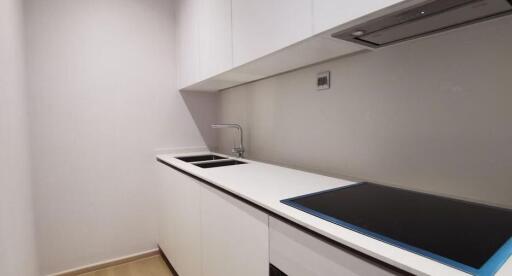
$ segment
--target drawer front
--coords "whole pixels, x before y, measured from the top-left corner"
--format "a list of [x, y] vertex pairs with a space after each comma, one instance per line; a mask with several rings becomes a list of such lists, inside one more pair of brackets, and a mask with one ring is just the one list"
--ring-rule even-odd
[[401, 275], [399, 272], [393, 271], [386, 267], [381, 266], [371, 260], [355, 254], [349, 250], [334, 246], [288, 224], [271, 217], [269, 220], [270, 232], [270, 262], [276, 267], [288, 276], [309, 276], [340, 275], [350, 276], [361, 275], [368, 276]]

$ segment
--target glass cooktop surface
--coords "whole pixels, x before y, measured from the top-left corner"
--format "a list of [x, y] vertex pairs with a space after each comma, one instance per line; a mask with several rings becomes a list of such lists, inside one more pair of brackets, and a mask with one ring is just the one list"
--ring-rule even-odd
[[506, 261], [512, 253], [512, 210], [500, 208], [459, 200], [395, 188], [367, 182], [363, 182], [343, 187], [288, 199], [281, 201], [286, 204], [331, 222], [404, 249], [424, 256], [475, 275], [493, 275]]

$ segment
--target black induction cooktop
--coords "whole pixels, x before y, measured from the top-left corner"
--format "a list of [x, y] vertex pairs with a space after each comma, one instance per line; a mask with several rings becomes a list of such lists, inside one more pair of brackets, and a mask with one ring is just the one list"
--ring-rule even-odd
[[512, 210], [406, 190], [365, 182], [339, 188], [301, 196], [281, 201], [286, 204], [331, 222], [401, 248], [427, 257], [474, 275], [493, 275], [506, 261], [512, 253]]

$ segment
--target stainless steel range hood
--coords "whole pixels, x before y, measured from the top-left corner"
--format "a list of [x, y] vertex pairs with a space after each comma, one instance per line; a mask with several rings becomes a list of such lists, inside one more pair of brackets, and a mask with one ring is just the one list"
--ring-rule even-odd
[[340, 32], [333, 34], [333, 37], [353, 42], [374, 48], [382, 47], [403, 41], [451, 29], [511, 13], [512, 9], [512, 0], [436, 0], [423, 3], [408, 9], [392, 13]]

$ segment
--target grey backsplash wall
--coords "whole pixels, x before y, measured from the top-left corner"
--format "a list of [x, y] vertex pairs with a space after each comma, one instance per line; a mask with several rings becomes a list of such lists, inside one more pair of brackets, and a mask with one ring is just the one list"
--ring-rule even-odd
[[[427, 38], [328, 62], [224, 91], [219, 94], [219, 122], [240, 123], [246, 131], [245, 139], [249, 158], [337, 177], [375, 181], [380, 183], [484, 202], [512, 208], [512, 16]], [[331, 70], [332, 85], [330, 90], [317, 91], [315, 87], [316, 73]], [[233, 137], [227, 130], [219, 135], [219, 151], [228, 153], [231, 149]]]

